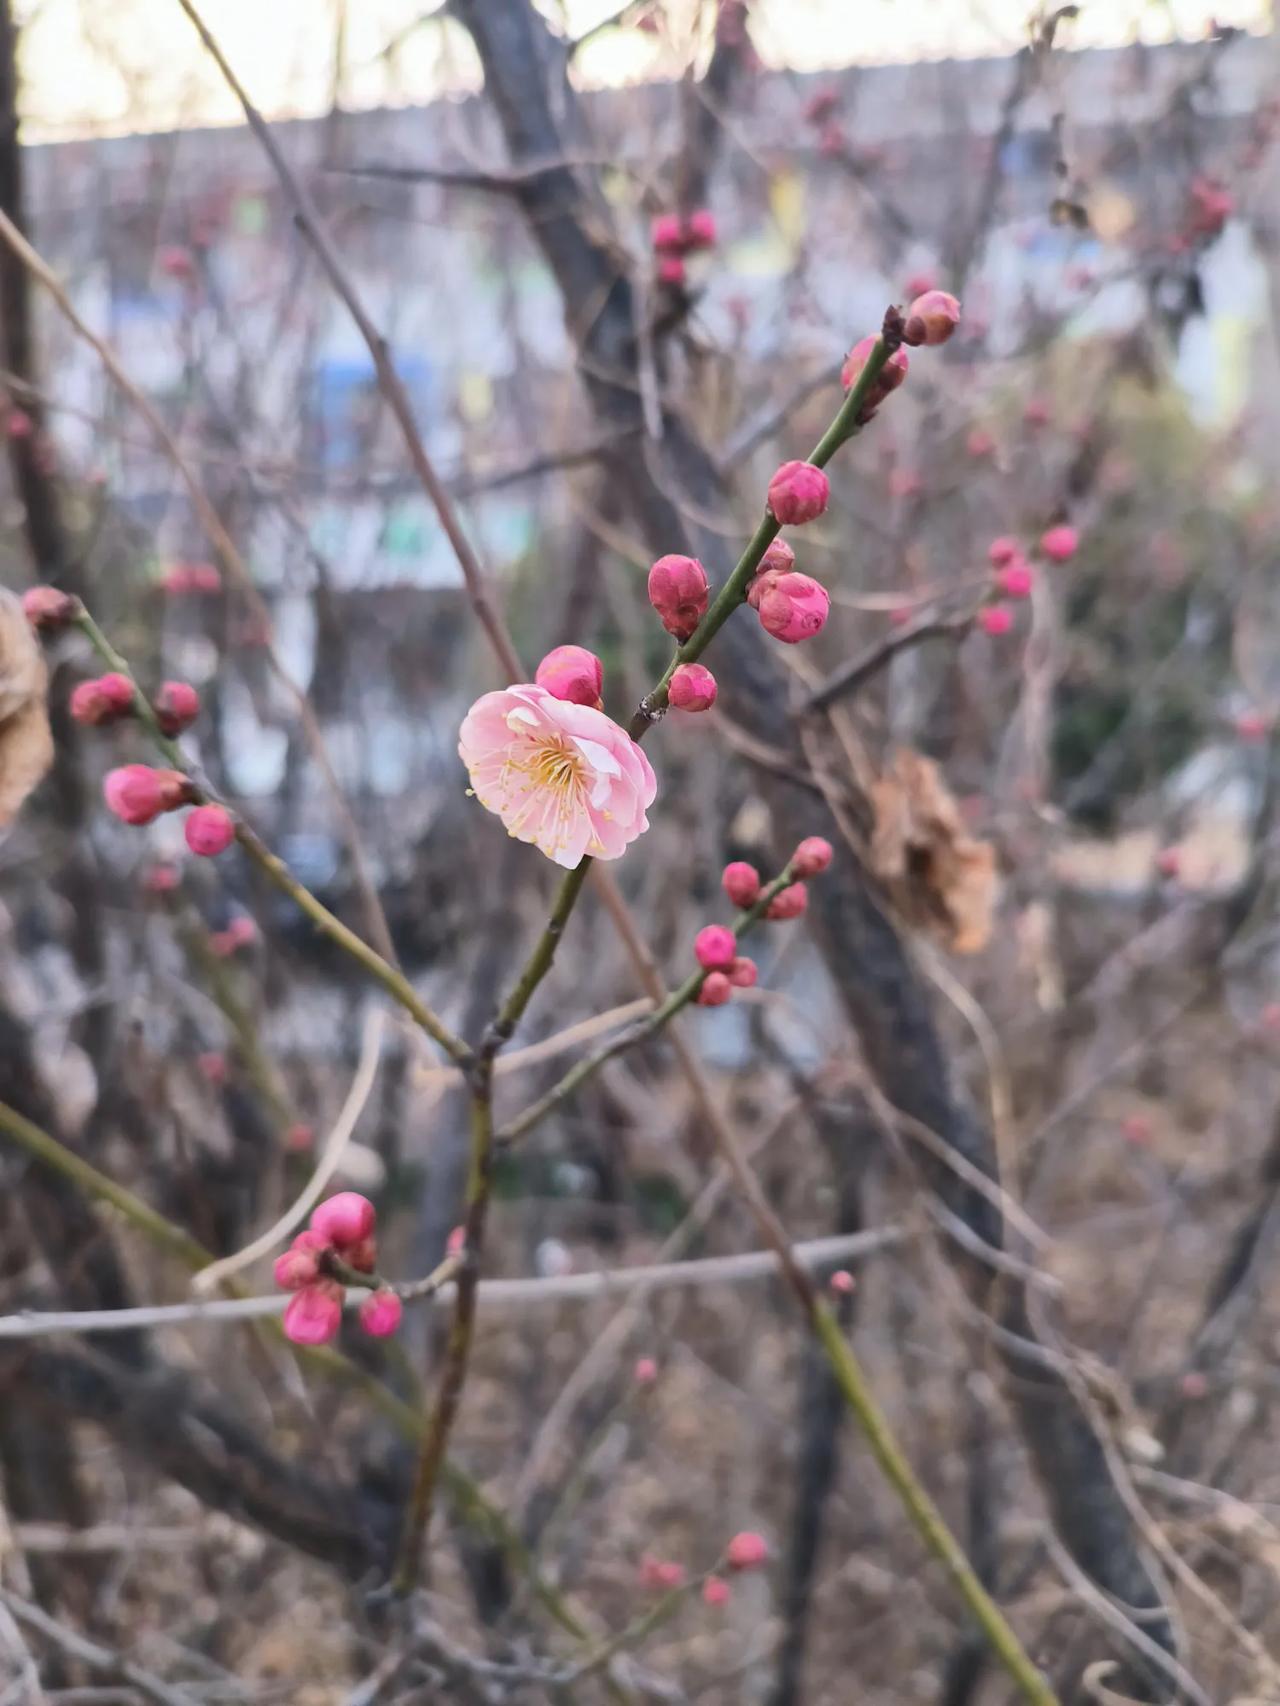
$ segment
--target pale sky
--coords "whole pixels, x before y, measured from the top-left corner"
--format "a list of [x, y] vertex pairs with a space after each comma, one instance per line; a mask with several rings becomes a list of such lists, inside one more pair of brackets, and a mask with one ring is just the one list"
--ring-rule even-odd
[[[17, 0], [19, 17], [30, 20], [24, 47], [26, 137], [30, 140], [105, 131], [168, 129], [183, 125], [240, 122], [239, 108], [215, 75], [176, 0]], [[268, 116], [300, 116], [327, 110], [332, 90], [338, 13], [345, 13], [343, 103], [348, 109], [422, 102], [443, 91], [472, 87], [479, 79], [469, 44], [459, 27], [434, 18], [419, 22], [438, 0], [203, 0], [202, 15]], [[1008, 53], [1021, 44], [1038, 0], [754, 0], [752, 34], [765, 63], [807, 71], [858, 63]], [[1080, 20], [1060, 30], [1061, 46], [1083, 47], [1201, 36], [1210, 17], [1257, 30], [1271, 18], [1270, 0], [1083, 0]], [[580, 54], [579, 73], [585, 84], [606, 85], [678, 72], [681, 53], [635, 29], [603, 30]], [[574, 35], [619, 9], [616, 0], [537, 0], [553, 17], [564, 14]], [[665, 0], [669, 14], [678, 18], [692, 0]]]

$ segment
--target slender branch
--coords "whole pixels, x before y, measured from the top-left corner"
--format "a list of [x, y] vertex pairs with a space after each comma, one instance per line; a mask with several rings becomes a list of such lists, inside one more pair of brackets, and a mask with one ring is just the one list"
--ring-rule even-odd
[[885, 636], [858, 656], [835, 670], [809, 692], [799, 705], [802, 712], [822, 709], [837, 699], [860, 688], [898, 655], [932, 638], [950, 635], [963, 636], [972, 627], [974, 612], [946, 618], [930, 617]]
[[[497, 1131], [494, 1141], [501, 1147], [509, 1146], [539, 1123], [607, 1062], [662, 1030], [683, 1009], [696, 999], [710, 971], [700, 966], [672, 992], [662, 1004], [619, 1033], [570, 1069], [545, 1093]], [[781, 873], [767, 884], [752, 907], [742, 912], [730, 927], [736, 939], [765, 917], [769, 905], [780, 892], [795, 880], [789, 864]]]
[[224, 569], [239, 588], [268, 639], [267, 658], [274, 675], [292, 699], [308, 745], [324, 777], [341, 821], [371, 932], [388, 961], [395, 959], [386, 919], [370, 877], [359, 833], [328, 753], [316, 715], [304, 690], [283, 665], [274, 646], [274, 629], [269, 610], [241, 554], [193, 472], [177, 440], [151, 402], [125, 372], [116, 354], [81, 317], [57, 276], [7, 215], [0, 209], [0, 237], [46, 290], [74, 330], [97, 354], [111, 379], [143, 418], [180, 477], [198, 521]]
[[[74, 1183], [91, 1199], [108, 1203], [156, 1247], [170, 1253], [193, 1272], [205, 1268], [214, 1260], [213, 1252], [4, 1102], [0, 1102], [0, 1131], [42, 1164]], [[527, 1547], [507, 1522], [500, 1509], [462, 1469], [447, 1459], [441, 1466], [441, 1477], [465, 1522], [490, 1537], [551, 1617], [575, 1639], [588, 1640], [588, 1629], [567, 1598], [543, 1576]], [[330, 1347], [309, 1348], [296, 1346], [284, 1339], [282, 1324], [271, 1318], [286, 1301], [272, 1299], [273, 1309], [244, 1309], [245, 1315], [263, 1314], [266, 1324], [305, 1366], [358, 1389], [410, 1442], [421, 1436], [421, 1414], [368, 1370]], [[201, 1312], [226, 1308], [226, 1303], [182, 1307]], [[242, 1305], [263, 1302], [240, 1296], [232, 1301]], [[239, 1291], [233, 1280], [227, 1289]]]
[[[482, 1280], [477, 1289], [477, 1308], [503, 1313], [571, 1302], [590, 1303], [652, 1291], [754, 1283], [776, 1273], [776, 1258], [772, 1251], [758, 1250], [731, 1255], [532, 1279]], [[0, 1317], [0, 1341], [123, 1331], [154, 1327], [219, 1325], [280, 1315], [289, 1300], [286, 1294], [272, 1293], [191, 1303], [134, 1306], [119, 1309], [68, 1311], [26, 1310]], [[900, 1227], [890, 1226], [853, 1234], [825, 1237], [794, 1244], [795, 1257], [807, 1268], [821, 1270], [901, 1246], [908, 1236]], [[441, 1307], [453, 1303], [452, 1285], [461, 1264], [451, 1257], [422, 1280], [384, 1283], [408, 1303], [431, 1299]], [[376, 1276], [357, 1274], [345, 1302], [350, 1307], [362, 1301]]]
[[[238, 814], [234, 814], [238, 842], [267, 878], [299, 907], [321, 933], [357, 962], [459, 1066], [465, 1066], [472, 1054], [464, 1041], [455, 1035], [420, 997], [404, 974], [333, 914], [301, 882]], [[86, 609], [81, 608], [75, 622], [108, 667], [134, 682], [134, 712], [172, 768], [189, 777], [200, 799], [224, 804], [205, 777], [197, 773], [179, 745], [165, 735], [127, 660], [117, 651]]]

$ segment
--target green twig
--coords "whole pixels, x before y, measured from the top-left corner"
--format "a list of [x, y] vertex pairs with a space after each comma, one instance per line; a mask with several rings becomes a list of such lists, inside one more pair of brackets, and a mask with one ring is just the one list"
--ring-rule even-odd
[[[237, 841], [273, 884], [288, 896], [322, 933], [352, 958], [401, 1006], [456, 1064], [466, 1065], [471, 1051], [424, 1002], [401, 972], [325, 907], [239, 815], [234, 813]], [[87, 611], [82, 608], [75, 621], [97, 653], [112, 669], [130, 678], [135, 688], [134, 712], [171, 766], [189, 778], [199, 800], [222, 804], [207, 780], [197, 774], [179, 746], [164, 733], [145, 694], [141, 690], [126, 659], [118, 653]]]

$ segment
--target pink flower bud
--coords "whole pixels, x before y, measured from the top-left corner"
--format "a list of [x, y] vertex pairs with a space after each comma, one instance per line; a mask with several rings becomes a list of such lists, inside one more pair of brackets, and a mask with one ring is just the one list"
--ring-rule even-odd
[[734, 1535], [726, 1547], [725, 1559], [729, 1568], [736, 1571], [744, 1571], [759, 1568], [767, 1561], [769, 1554], [768, 1544], [761, 1534], [750, 1531], [744, 1531]]
[[774, 517], [783, 525], [803, 525], [822, 515], [826, 510], [829, 499], [829, 480], [822, 470], [805, 461], [790, 461], [780, 466], [771, 479], [768, 490], [768, 505]]
[[689, 248], [702, 249], [713, 247], [717, 239], [717, 229], [715, 217], [711, 211], [705, 208], [694, 211], [689, 217], [683, 234], [685, 242]]
[[376, 1223], [376, 1211], [369, 1199], [356, 1192], [346, 1191], [339, 1193], [317, 1206], [310, 1218], [310, 1228], [332, 1242], [335, 1247], [343, 1248], [356, 1244], [373, 1235]]
[[1175, 847], [1170, 847], [1159, 850], [1155, 862], [1158, 873], [1162, 876], [1169, 879], [1175, 879], [1179, 876], [1181, 868], [1181, 855], [1179, 849]]
[[230, 921], [225, 932], [231, 940], [234, 948], [239, 949], [254, 945], [258, 939], [258, 931], [255, 921], [247, 914], [239, 913]]
[[218, 1087], [225, 1083], [228, 1076], [228, 1063], [225, 1055], [218, 1051], [205, 1051], [196, 1056], [196, 1066], [201, 1075], [211, 1086]]
[[727, 973], [731, 985], [736, 988], [750, 988], [755, 986], [758, 978], [758, 969], [756, 963], [750, 957], [740, 956], [735, 958]]
[[448, 1236], [445, 1247], [446, 1255], [450, 1257], [457, 1257], [461, 1256], [466, 1246], [466, 1239], [465, 1228], [462, 1224], [453, 1228]]
[[726, 970], [735, 960], [737, 949], [737, 941], [732, 930], [722, 925], [708, 925], [698, 932], [694, 945], [695, 956], [702, 967], [709, 970]]
[[1041, 535], [1040, 544], [1041, 553], [1052, 561], [1059, 562], [1066, 561], [1075, 554], [1079, 543], [1078, 531], [1070, 525], [1060, 524], [1049, 529]]
[[1004, 596], [1017, 600], [1028, 598], [1031, 594], [1034, 582], [1034, 575], [1031, 567], [1024, 559], [1011, 563], [1000, 570], [995, 577], [997, 586]]
[[696, 999], [698, 1004], [706, 1006], [716, 1006], [724, 1004], [730, 1000], [732, 992], [732, 985], [728, 976], [723, 971], [711, 971], [704, 979]]
[[283, 1146], [286, 1152], [293, 1154], [306, 1154], [314, 1148], [315, 1136], [314, 1128], [306, 1122], [293, 1122], [286, 1129], [283, 1135]]
[[195, 721], [200, 709], [199, 697], [195, 689], [185, 682], [167, 681], [161, 687], [154, 701], [153, 708], [162, 731], [170, 738], [181, 733]]
[[759, 578], [753, 587], [751, 599], [767, 632], [784, 643], [795, 644], [811, 638], [821, 631], [828, 618], [830, 603], [826, 589], [808, 576], [796, 572]]
[[175, 866], [166, 862], [159, 862], [148, 867], [142, 878], [142, 887], [147, 894], [159, 896], [173, 892], [178, 886], [180, 878]]
[[189, 250], [179, 245], [169, 245], [160, 249], [157, 254], [157, 267], [164, 275], [176, 279], [187, 280], [193, 277], [195, 272], [195, 261]]
[[55, 631], [68, 625], [79, 614], [80, 608], [78, 600], [52, 586], [41, 585], [27, 589], [22, 596], [22, 605], [25, 616], [32, 627], [41, 632]]
[[852, 1275], [846, 1270], [837, 1270], [830, 1275], [828, 1283], [831, 1290], [836, 1296], [846, 1296], [852, 1294], [855, 1289], [855, 1281]]
[[804, 839], [797, 847], [790, 862], [793, 873], [799, 879], [810, 878], [821, 874], [829, 868], [834, 855], [832, 844], [823, 837], [812, 836]]
[[394, 1335], [400, 1325], [403, 1313], [402, 1301], [397, 1294], [387, 1289], [378, 1289], [371, 1292], [361, 1303], [358, 1313], [359, 1324], [364, 1332], [370, 1336], [378, 1338]]
[[1051, 417], [1051, 411], [1047, 402], [1039, 398], [1028, 399], [1023, 411], [1023, 419], [1026, 424], [1035, 427], [1041, 427], [1049, 424]]
[[314, 1347], [328, 1342], [337, 1335], [342, 1319], [342, 1289], [334, 1284], [321, 1281], [297, 1291], [291, 1299], [284, 1313], [284, 1333], [292, 1343]]
[[849, 151], [848, 139], [842, 125], [837, 120], [831, 120], [822, 126], [818, 141], [819, 152], [826, 158], [835, 158], [845, 156]]
[[795, 552], [786, 540], [777, 536], [766, 549], [757, 568], [756, 575], [772, 572], [782, 573], [792, 571], [795, 566]]
[[128, 678], [117, 672], [78, 684], [73, 691], [70, 700], [70, 714], [76, 722], [89, 726], [101, 726], [118, 720], [132, 710], [134, 703], [134, 688]]
[[191, 567], [184, 564], [175, 564], [161, 576], [160, 587], [166, 594], [177, 595], [194, 590]]
[[661, 214], [652, 219], [650, 227], [651, 242], [655, 251], [679, 251], [683, 246], [683, 234], [681, 220], [677, 214]]
[[722, 877], [722, 888], [733, 904], [744, 909], [753, 905], [759, 896], [761, 885], [759, 873], [752, 865], [744, 861], [735, 861], [726, 865]]
[[944, 343], [951, 337], [959, 323], [961, 315], [960, 304], [955, 296], [938, 289], [930, 289], [916, 297], [907, 310], [903, 333], [904, 341], [912, 346], [925, 345], [932, 346]]
[[658, 1377], [658, 1365], [653, 1357], [643, 1356], [636, 1360], [633, 1371], [633, 1378], [638, 1385], [649, 1386], [655, 1383]]
[[599, 658], [587, 649], [573, 644], [557, 646], [542, 659], [535, 674], [535, 682], [561, 701], [599, 708], [603, 689], [603, 667]]
[[167, 809], [165, 773], [141, 764], [132, 764], [108, 771], [103, 782], [103, 794], [108, 809], [125, 823], [136, 826], [147, 825]]
[[207, 594], [220, 592], [222, 581], [220, 571], [214, 564], [200, 563], [189, 566], [190, 583], [192, 590]]
[[712, 672], [702, 664], [679, 664], [674, 672], [668, 687], [668, 700], [673, 708], [689, 712], [700, 712], [709, 709], [715, 702], [717, 695], [717, 685]]
[[184, 826], [185, 839], [192, 853], [205, 857], [214, 857], [225, 851], [235, 839], [235, 824], [229, 813], [219, 805], [211, 804], [198, 807], [190, 813]]
[[966, 453], [971, 459], [980, 460], [991, 457], [995, 453], [996, 445], [994, 437], [983, 428], [975, 427], [967, 435], [965, 445]]
[[642, 1586], [651, 1590], [669, 1591], [682, 1586], [686, 1578], [686, 1573], [683, 1566], [673, 1561], [660, 1560], [647, 1553], [641, 1560], [640, 1577]]
[[1121, 1124], [1121, 1131], [1126, 1141], [1137, 1147], [1145, 1147], [1150, 1143], [1152, 1135], [1150, 1121], [1141, 1113], [1127, 1115]]
[[908, 276], [904, 282], [903, 292], [908, 301], [934, 290], [936, 286], [936, 279], [934, 274], [926, 268], [919, 272]]
[[1235, 732], [1241, 740], [1251, 743], [1257, 743], [1266, 739], [1270, 733], [1271, 721], [1264, 713], [1254, 710], [1240, 713], [1235, 720]]
[[[866, 400], [868, 409], [874, 409], [905, 381], [909, 368], [909, 359], [905, 351], [899, 348], [890, 355], [881, 369]], [[869, 335], [856, 342], [846, 357], [841, 370], [842, 385], [846, 392], [852, 389], [859, 379], [878, 340], [877, 335]]]
[[281, 1290], [296, 1291], [314, 1283], [320, 1276], [319, 1258], [327, 1244], [318, 1234], [304, 1232], [294, 1239], [289, 1249], [277, 1258], [273, 1269], [275, 1284]]
[[781, 890], [770, 902], [765, 914], [766, 918], [776, 921], [789, 921], [804, 914], [808, 905], [808, 892], [803, 882], [796, 882]]
[[657, 560], [650, 569], [648, 579], [648, 598], [667, 632], [682, 641], [690, 637], [708, 608], [709, 587], [705, 570], [697, 559], [677, 554], [670, 554]]
[[684, 260], [678, 254], [663, 254], [658, 261], [657, 276], [661, 283], [673, 287], [683, 286], [687, 277], [687, 268]]
[[1007, 606], [996, 604], [984, 607], [978, 614], [977, 620], [979, 628], [988, 636], [999, 637], [1008, 633], [1013, 624], [1013, 615]]
[[34, 430], [34, 423], [29, 413], [19, 407], [10, 407], [5, 418], [5, 430], [11, 440], [28, 439]]
[[999, 569], [1021, 559], [1022, 551], [1017, 539], [1009, 536], [999, 536], [991, 541], [987, 553], [989, 561], [994, 569]]
[[719, 1608], [726, 1604], [732, 1595], [729, 1584], [720, 1577], [712, 1575], [705, 1580], [701, 1592], [702, 1600], [708, 1607]]

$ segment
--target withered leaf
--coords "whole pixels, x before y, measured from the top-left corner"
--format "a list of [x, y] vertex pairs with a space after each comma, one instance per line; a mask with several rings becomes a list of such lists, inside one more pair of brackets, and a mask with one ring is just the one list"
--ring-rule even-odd
[[992, 845], [969, 836], [957, 806], [934, 762], [909, 749], [902, 749], [870, 790], [874, 821], [870, 851], [872, 868], [885, 884], [901, 914], [913, 925], [939, 937], [953, 952], [972, 953], [981, 950], [990, 938], [997, 885], [995, 854]]
[[12, 592], [0, 587], [0, 831], [11, 825], [24, 801], [48, 771], [54, 752], [47, 711], [48, 672], [41, 648], [26, 619], [19, 600]]

